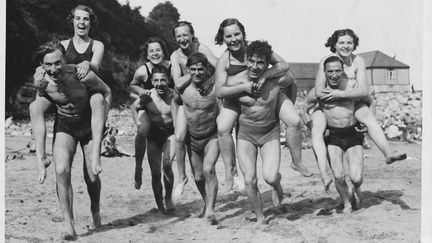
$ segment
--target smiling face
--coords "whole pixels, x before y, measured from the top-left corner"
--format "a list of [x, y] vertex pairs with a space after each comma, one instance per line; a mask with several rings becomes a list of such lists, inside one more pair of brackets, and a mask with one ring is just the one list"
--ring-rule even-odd
[[207, 67], [201, 62], [197, 62], [199, 63], [193, 64], [189, 67], [188, 66], [189, 71], [191, 74], [192, 80], [195, 84], [199, 84], [207, 80]]
[[162, 96], [166, 94], [168, 90], [168, 76], [164, 73], [154, 73], [152, 76], [152, 83], [154, 87], [158, 94]]
[[161, 46], [158, 42], [148, 43], [147, 58], [151, 63], [156, 65], [161, 63], [163, 61], [164, 55], [163, 50]]
[[329, 87], [334, 89], [338, 88], [339, 84], [340, 84], [343, 73], [343, 69], [342, 64], [338, 61], [334, 61], [336, 62], [330, 62], [325, 65], [325, 69], [324, 70], [327, 83]]
[[223, 32], [224, 32], [223, 37], [224, 42], [227, 46], [230, 51], [237, 51], [241, 49], [244, 45], [244, 36], [240, 28], [237, 24], [235, 24], [224, 27]]
[[48, 75], [53, 81], [57, 81], [60, 74], [65, 64], [64, 58], [63, 55], [60, 50], [56, 50], [53, 52], [49, 53], [44, 56], [41, 65], [42, 67]]
[[269, 64], [265, 57], [260, 57], [255, 54], [251, 57], [248, 57], [247, 65], [248, 71], [248, 75], [251, 80], [254, 81], [258, 80], [268, 68], [268, 64]]
[[183, 25], [176, 28], [175, 27], [174, 33], [175, 39], [181, 49], [187, 49], [191, 44], [192, 46], [193, 37], [194, 37], [191, 32], [191, 31], [187, 25]]
[[341, 57], [347, 57], [351, 55], [354, 49], [354, 41], [352, 37], [348, 35], [344, 35], [339, 37], [335, 45], [336, 53]]
[[88, 36], [89, 31], [91, 26], [91, 22], [90, 15], [87, 11], [77, 9], [74, 13], [73, 24], [75, 33], [79, 35], [80, 36]]

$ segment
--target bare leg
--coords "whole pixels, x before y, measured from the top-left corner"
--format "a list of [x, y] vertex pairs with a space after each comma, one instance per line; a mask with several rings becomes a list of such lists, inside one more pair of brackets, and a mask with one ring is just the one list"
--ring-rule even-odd
[[238, 156], [240, 168], [243, 174], [245, 182], [245, 186], [249, 201], [256, 215], [257, 219], [257, 224], [265, 224], [265, 218], [263, 212], [263, 204], [261, 196], [257, 186], [256, 160], [257, 158], [257, 148], [251, 143], [247, 141], [243, 140], [237, 140], [237, 146]]
[[174, 174], [172, 168], [172, 164], [174, 159], [175, 153], [175, 140], [174, 136], [171, 136], [164, 145], [163, 150], [163, 154], [162, 158], [163, 162], [164, 182], [165, 188], [165, 198], [164, 196], [166, 210], [171, 211], [175, 209], [175, 206], [172, 199], [172, 193], [174, 185]]
[[279, 206], [282, 200], [283, 194], [282, 186], [280, 182], [281, 178], [281, 174], [279, 173], [280, 163], [280, 143], [279, 139], [275, 139], [267, 142], [261, 148], [260, 153], [262, 158], [263, 164], [263, 177], [266, 182], [273, 187], [273, 191], [272, 196], [274, 206]]
[[163, 213], [166, 213], [166, 210], [164, 206], [163, 200], [163, 196], [162, 175], [162, 150], [155, 143], [150, 140], [149, 140], [147, 144], [147, 147], [148, 159], [151, 172], [152, 180], [152, 186], [153, 192], [158, 209]]
[[75, 153], [76, 149], [76, 142], [70, 135], [63, 133], [57, 133], [56, 139], [54, 143], [53, 154], [55, 164], [56, 178], [56, 185], [57, 193], [61, 209], [63, 214], [65, 227], [61, 237], [66, 240], [72, 239], [76, 239], [76, 234], [74, 226], [73, 207], [73, 193], [71, 181], [71, 169], [73, 157]]
[[93, 155], [93, 149], [95, 146], [91, 140], [87, 143], [81, 144], [82, 149], [84, 157], [83, 158], [83, 164], [84, 178], [87, 186], [87, 190], [89, 195], [91, 204], [90, 208], [93, 220], [93, 228], [97, 228], [101, 226], [100, 208], [100, 204], [101, 182], [99, 176], [93, 172], [93, 166], [91, 162], [89, 162], [89, 158]]
[[177, 198], [183, 194], [184, 187], [188, 181], [185, 169], [185, 157], [186, 153], [185, 146], [185, 140], [187, 132], [187, 123], [186, 118], [184, 112], [184, 107], [180, 105], [177, 112], [176, 123], [175, 135], [176, 143], [176, 154], [177, 162], [179, 177], [179, 182], [174, 191], [174, 197]]
[[33, 134], [35, 139], [36, 154], [37, 162], [38, 174], [39, 172], [38, 179], [39, 183], [43, 183], [46, 177], [46, 168], [50, 165], [51, 161], [47, 158], [45, 150], [46, 137], [46, 133], [45, 114], [52, 105], [50, 101], [44, 97], [36, 95], [36, 99], [30, 104], [29, 108], [32, 127]]
[[205, 213], [205, 217], [211, 225], [219, 224], [215, 217], [214, 213], [214, 209], [218, 190], [218, 181], [216, 173], [215, 166], [217, 160], [219, 156], [219, 148], [217, 139], [213, 139], [206, 145], [204, 153], [203, 172], [205, 179], [205, 189], [206, 193], [207, 201]]
[[324, 185], [324, 190], [327, 192], [332, 181], [332, 179], [328, 177], [327, 168], [328, 163], [327, 160], [327, 150], [324, 141], [323, 135], [327, 126], [327, 121], [322, 111], [318, 110], [312, 114], [311, 137], [312, 145], [317, 161], [318, 169], [319, 167], [320, 176]]
[[350, 148], [346, 151], [348, 160], [349, 161], [350, 173], [351, 182], [352, 182], [354, 186], [353, 195], [353, 208], [356, 209], [360, 209], [362, 206], [361, 199], [362, 201], [362, 195], [360, 187], [363, 181], [363, 169], [364, 165], [363, 154], [363, 150], [362, 146], [358, 145]]
[[[198, 153], [194, 151], [191, 151], [190, 154], [191, 154], [190, 161], [191, 166], [197, 188], [201, 195], [203, 199], [205, 204], [203, 210], [199, 216], [200, 218], [204, 217], [208, 202], [207, 203], [206, 188], [206, 183], [204, 175], [203, 170], [204, 152]], [[187, 149], [190, 150], [190, 148]]]
[[386, 164], [390, 164], [396, 161], [406, 159], [406, 154], [404, 153], [392, 152], [383, 131], [371, 111], [367, 106], [363, 104], [355, 111], [355, 118], [360, 122], [366, 125], [370, 136], [377, 146], [382, 152], [386, 158], [385, 159]]
[[94, 174], [97, 175], [102, 172], [102, 167], [100, 157], [102, 141], [103, 131], [106, 121], [106, 114], [105, 101], [103, 95], [99, 93], [96, 93], [91, 96], [90, 100], [90, 104], [92, 112], [91, 121], [91, 125], [93, 145], [91, 157], [90, 156], [92, 168]]
[[279, 115], [280, 119], [287, 125], [286, 132], [286, 139], [288, 148], [289, 148], [292, 160], [291, 167], [297, 171], [305, 177], [309, 177], [313, 175], [303, 164], [301, 155], [302, 145], [302, 140], [303, 140], [301, 132], [301, 120], [293, 104], [287, 97], [285, 94], [280, 92], [278, 97]]
[[138, 125], [137, 130], [137, 134], [135, 138], [135, 176], [134, 174], [135, 188], [139, 190], [142, 184], [142, 165], [146, 149], [146, 140], [151, 124], [150, 118], [149, 118], [147, 113], [140, 111], [138, 114], [140, 124]]
[[234, 141], [231, 134], [235, 123], [238, 117], [238, 112], [235, 110], [228, 103], [230, 102], [225, 102], [223, 107], [221, 110], [217, 119], [218, 133], [218, 141], [223, 162], [224, 162], [225, 172], [225, 177], [224, 186], [227, 191], [232, 190], [234, 181], [234, 176], [237, 176], [237, 171], [236, 166]]
[[333, 171], [335, 179], [335, 185], [338, 192], [344, 204], [344, 207], [343, 212], [346, 213], [350, 213], [352, 210], [352, 206], [350, 202], [349, 196], [348, 187], [345, 180], [345, 171], [343, 163], [343, 153], [342, 149], [336, 146], [332, 145], [328, 145], [328, 151], [330, 159], [331, 167]]

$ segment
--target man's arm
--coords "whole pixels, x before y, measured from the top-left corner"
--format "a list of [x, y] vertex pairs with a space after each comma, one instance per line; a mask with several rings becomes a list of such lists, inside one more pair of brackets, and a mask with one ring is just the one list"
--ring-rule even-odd
[[[178, 104], [175, 102], [174, 93], [173, 96], [171, 100], [170, 107], [171, 113], [173, 120], [173, 124], [175, 128], [176, 126], [176, 120], [178, 109]], [[173, 92], [175, 92], [174, 90]]]
[[91, 71], [87, 73], [87, 75], [80, 81], [90, 90], [96, 92], [100, 92], [104, 97], [108, 105], [111, 105], [112, 95], [111, 90], [108, 85], [99, 78], [94, 72]]
[[180, 63], [178, 59], [177, 55], [175, 52], [171, 55], [170, 59], [171, 63], [171, 76], [174, 82], [176, 89], [181, 93], [183, 92], [185, 88], [189, 85], [191, 80], [191, 76], [190, 73], [187, 73], [182, 76], [181, 75], [182, 73]]

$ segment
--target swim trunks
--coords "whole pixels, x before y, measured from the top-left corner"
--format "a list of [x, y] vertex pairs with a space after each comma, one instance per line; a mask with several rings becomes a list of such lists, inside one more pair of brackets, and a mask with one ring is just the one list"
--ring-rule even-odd
[[86, 143], [92, 139], [91, 122], [91, 114], [90, 110], [84, 114], [80, 116], [66, 116], [58, 112], [55, 127], [56, 133], [62, 132], [68, 134], [81, 143]]
[[248, 141], [258, 147], [260, 147], [270, 140], [276, 139], [280, 140], [280, 129], [279, 122], [275, 120], [268, 123], [269, 124], [263, 125], [249, 124], [239, 120], [239, 126], [237, 134], [237, 139]]
[[147, 139], [153, 142], [161, 149], [163, 145], [167, 140], [170, 136], [174, 134], [174, 127], [172, 123], [167, 124], [163, 126], [157, 125], [153, 123], [152, 122], [151, 126]]
[[343, 151], [345, 151], [350, 148], [357, 145], [363, 146], [364, 135], [360, 132], [356, 131], [355, 129], [358, 125], [358, 123], [351, 126], [342, 128], [328, 127], [327, 127], [329, 131], [329, 135], [325, 137], [325, 141], [326, 145], [332, 145], [340, 147]]
[[215, 131], [210, 132], [208, 136], [200, 137], [199, 137], [192, 135], [189, 131], [187, 134], [185, 141], [186, 146], [190, 148], [193, 151], [197, 153], [204, 152], [204, 150], [207, 145], [211, 140], [216, 139], [217, 139], [217, 131], [216, 126], [214, 130]]

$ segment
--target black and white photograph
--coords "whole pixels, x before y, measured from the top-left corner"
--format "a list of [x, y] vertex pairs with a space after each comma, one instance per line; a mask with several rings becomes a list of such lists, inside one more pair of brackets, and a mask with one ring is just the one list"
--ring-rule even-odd
[[2, 4], [1, 55], [4, 61], [0, 71], [4, 78], [0, 152], [5, 158], [0, 168], [2, 221], [0, 227], [5, 242], [319, 242], [432, 242], [432, 173], [430, 145], [432, 141], [432, 82], [432, 4], [427, 1], [383, 0], [289, 0], [103, 0], [7, 0]]

